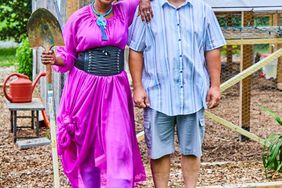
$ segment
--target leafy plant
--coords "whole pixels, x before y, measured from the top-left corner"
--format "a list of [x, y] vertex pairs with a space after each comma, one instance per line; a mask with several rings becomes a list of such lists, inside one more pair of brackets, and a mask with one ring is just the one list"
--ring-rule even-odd
[[[282, 135], [270, 135], [265, 139], [265, 143], [263, 147], [262, 154], [263, 165], [265, 169], [266, 175], [268, 171], [270, 171], [276, 173], [281, 173], [282, 171]], [[273, 117], [278, 123], [278, 124], [282, 126], [282, 118], [270, 109], [261, 106], [261, 109]]]
[[32, 10], [32, 1], [30, 0], [0, 0], [0, 40], [6, 40], [13, 39], [17, 41], [20, 41], [20, 37], [21, 35], [26, 33], [26, 25], [29, 17], [30, 17]]
[[12, 66], [16, 64], [16, 57], [15, 59], [16, 53], [16, 48], [0, 48], [0, 67], [5, 67]]
[[25, 75], [29, 76], [30, 79], [32, 79], [32, 51], [30, 47], [29, 42], [26, 36], [22, 40], [22, 42], [19, 47], [18, 47], [16, 52], [16, 56], [18, 63], [17, 68], [19, 73], [25, 74]]

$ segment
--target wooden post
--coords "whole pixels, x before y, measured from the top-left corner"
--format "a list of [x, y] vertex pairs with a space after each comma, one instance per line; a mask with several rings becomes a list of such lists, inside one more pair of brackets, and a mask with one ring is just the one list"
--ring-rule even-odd
[[[233, 60], [233, 55], [232, 57], [233, 49], [232, 45], [227, 45], [226, 54], [227, 68], [228, 74], [231, 74], [232, 76], [233, 72], [232, 66]], [[229, 14], [227, 18], [227, 26], [232, 26], [232, 15]], [[226, 72], [225, 74], [227, 74]]]
[[91, 0], [67, 0], [67, 6], [66, 15], [68, 19], [70, 15], [71, 16], [75, 11], [84, 6], [90, 3], [91, 2], [93, 1]]
[[[271, 14], [268, 16], [269, 20], [269, 26], [274, 26], [273, 19], [273, 14]], [[272, 53], [274, 52], [273, 44], [269, 44], [269, 52]]]
[[[279, 59], [278, 57], [277, 72], [277, 89], [282, 90], [282, 57], [280, 57]], [[274, 13], [273, 20], [273, 25], [277, 26], [281, 26], [282, 25], [280, 20], [281, 18], [281, 14], [276, 13], [275, 15]], [[282, 48], [282, 44], [278, 44], [276, 48], [276, 50], [280, 48]]]
[[[240, 82], [240, 118], [239, 125], [244, 129], [248, 131], [250, 130], [250, 114], [251, 94], [251, 75]], [[251, 45], [242, 45], [241, 48], [241, 58], [240, 71], [242, 71], [249, 67], [253, 64], [253, 46]], [[254, 23], [253, 12], [242, 12], [242, 26], [250, 26], [254, 25]], [[247, 137], [240, 135], [240, 140], [242, 141], [247, 140]]]
[[79, 9], [80, 1], [78, 0], [67, 0], [67, 5], [66, 16], [68, 19], [70, 15], [71, 16], [75, 11]]

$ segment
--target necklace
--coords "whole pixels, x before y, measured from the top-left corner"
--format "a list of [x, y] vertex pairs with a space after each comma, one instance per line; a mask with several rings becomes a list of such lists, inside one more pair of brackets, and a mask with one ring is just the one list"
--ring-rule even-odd
[[105, 14], [100, 14], [100, 13], [96, 11], [94, 4], [95, 4], [95, 1], [92, 2], [92, 7], [93, 11], [98, 17], [97, 21], [96, 19], [96, 24], [98, 25], [101, 30], [102, 34], [102, 39], [103, 41], [107, 41], [108, 39], [107, 35], [106, 34], [106, 30], [107, 20], [104, 18], [107, 16], [112, 12], [112, 5], [110, 8]]

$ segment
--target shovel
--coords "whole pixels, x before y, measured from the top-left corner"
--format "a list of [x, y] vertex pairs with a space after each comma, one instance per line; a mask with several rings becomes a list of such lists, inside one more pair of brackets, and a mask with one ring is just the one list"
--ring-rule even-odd
[[[47, 51], [51, 50], [53, 46], [64, 46], [61, 28], [59, 23], [55, 16], [46, 9], [40, 8], [33, 12], [29, 20], [27, 25], [28, 37], [31, 48], [37, 48], [42, 47]], [[52, 74], [51, 65], [47, 65], [46, 69], [47, 73], [48, 87], [48, 101], [50, 120], [51, 143], [52, 153], [53, 166], [54, 180], [54, 188], [60, 188], [59, 177], [59, 170], [57, 150], [56, 135], [56, 128], [55, 119], [54, 106], [53, 95]]]

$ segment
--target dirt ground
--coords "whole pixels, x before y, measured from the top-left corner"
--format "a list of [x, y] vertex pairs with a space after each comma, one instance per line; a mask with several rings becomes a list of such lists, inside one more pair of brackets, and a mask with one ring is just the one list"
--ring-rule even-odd
[[[262, 182], [281, 181], [282, 177], [278, 175], [274, 176], [270, 179], [266, 178], [260, 157], [261, 151], [261, 146], [257, 143], [253, 141], [239, 142], [239, 135], [222, 126], [207, 120], [206, 123], [206, 132], [203, 150], [202, 165], [198, 183], [198, 186], [220, 185]], [[0, 95], [0, 188], [9, 187], [41, 187], [52, 187], [53, 176], [52, 175], [51, 150], [49, 146], [40, 147], [24, 150], [20, 150], [14, 145], [10, 127], [9, 113], [3, 101], [3, 93], [1, 88]], [[251, 95], [251, 131], [259, 136], [264, 137], [270, 134], [282, 134], [282, 129], [274, 120], [260, 110], [257, 104], [261, 104], [269, 107], [282, 116], [282, 92], [275, 89], [274, 82], [255, 78], [255, 82], [261, 84], [253, 84]], [[234, 86], [223, 94], [221, 105], [212, 112], [236, 124], [239, 124], [239, 97], [238, 86]], [[170, 188], [176, 188], [183, 187], [180, 163], [180, 156], [177, 151], [172, 157]], [[144, 184], [139, 186], [139, 188], [149, 188], [153, 187], [151, 174], [147, 157], [147, 153], [144, 141], [141, 141], [140, 146], [148, 178]], [[136, 108], [136, 129], [138, 133], [142, 130], [142, 111]], [[12, 68], [2, 68], [0, 71], [0, 83], [2, 83], [4, 77], [14, 70]], [[70, 187], [66, 178], [61, 171], [61, 187], [65, 188]], [[49, 131], [42, 127], [40, 131], [41, 136], [47, 136]], [[28, 136], [34, 133], [29, 130], [27, 131], [20, 131], [20, 134]]]

